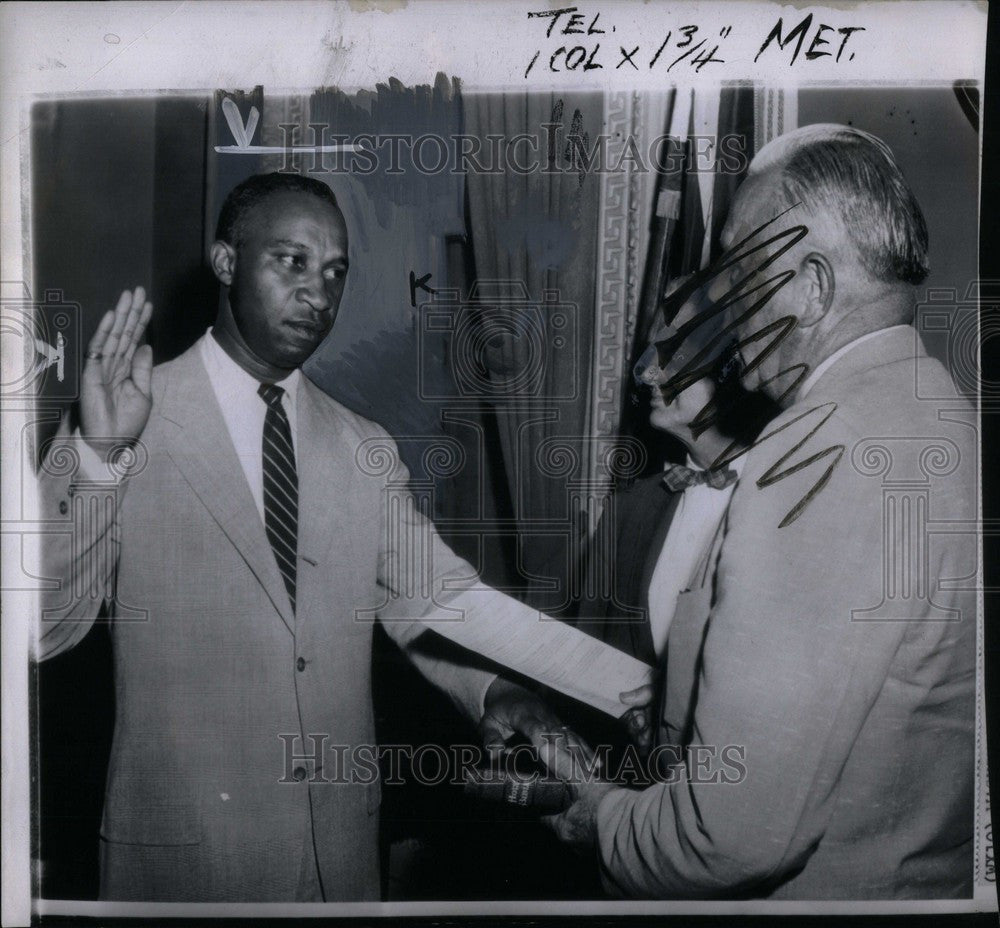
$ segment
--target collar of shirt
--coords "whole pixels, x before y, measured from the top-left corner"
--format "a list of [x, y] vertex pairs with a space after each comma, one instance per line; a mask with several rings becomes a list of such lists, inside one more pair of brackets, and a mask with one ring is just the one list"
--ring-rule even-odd
[[[201, 340], [202, 357], [209, 375], [217, 399], [225, 414], [228, 409], [241, 414], [247, 410], [247, 404], [252, 401], [255, 407], [266, 409], [266, 405], [258, 393], [260, 382], [246, 371], [228, 355], [212, 334], [213, 329], [209, 328]], [[275, 384], [284, 390], [282, 404], [288, 416], [293, 438], [296, 433], [296, 416], [297, 394], [301, 373], [297, 368], [288, 376]]]
[[[229, 437], [259, 513], [264, 518], [262, 448], [263, 429], [267, 408], [265, 403], [258, 393], [259, 382], [236, 363], [216, 341], [210, 329], [201, 339], [199, 349]], [[298, 454], [296, 423], [297, 392], [302, 374], [297, 370], [276, 384], [284, 389], [282, 404], [288, 416], [294, 452]]]
[[867, 341], [888, 332], [898, 329], [912, 329], [910, 325], [897, 325], [866, 334], [846, 344], [825, 359], [812, 370], [803, 382], [797, 394], [797, 401], [804, 399], [807, 394], [823, 374], [838, 360], [853, 349]]

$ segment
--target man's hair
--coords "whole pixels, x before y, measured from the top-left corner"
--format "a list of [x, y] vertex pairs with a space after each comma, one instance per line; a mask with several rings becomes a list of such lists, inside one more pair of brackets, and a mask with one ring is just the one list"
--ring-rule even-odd
[[801, 203], [814, 212], [818, 207], [836, 211], [865, 268], [873, 278], [888, 282], [898, 280], [913, 284], [920, 284], [928, 274], [928, 232], [921, 208], [900, 170], [889, 147], [877, 137], [856, 128], [834, 124], [818, 124], [804, 127], [777, 138], [763, 147], [751, 163], [748, 173], [756, 174], [772, 168], [780, 171], [785, 193], [791, 203]]
[[239, 184], [229, 193], [224, 202], [218, 219], [215, 238], [236, 247], [241, 244], [249, 217], [255, 207], [272, 194], [282, 192], [295, 192], [314, 196], [339, 209], [335, 195], [327, 185], [313, 178], [287, 173], [272, 172], [254, 175]]

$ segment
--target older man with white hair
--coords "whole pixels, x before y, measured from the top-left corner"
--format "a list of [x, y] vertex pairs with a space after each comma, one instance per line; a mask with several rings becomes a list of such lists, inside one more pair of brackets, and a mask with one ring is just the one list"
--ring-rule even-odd
[[[654, 755], [662, 762], [658, 781], [640, 790], [576, 778], [573, 805], [550, 822], [561, 839], [597, 856], [607, 891], [631, 897], [825, 899], [961, 897], [972, 893], [976, 615], [974, 597], [977, 463], [974, 414], [961, 398], [944, 404], [919, 397], [955, 395], [946, 368], [928, 357], [914, 328], [915, 288], [927, 275], [928, 236], [923, 216], [889, 149], [879, 139], [847, 126], [808, 126], [774, 141], [757, 154], [722, 233], [725, 253], [713, 269], [713, 307], [691, 324], [720, 324], [720, 336], [738, 335], [746, 362], [745, 381], [784, 407], [748, 454], [720, 534], [690, 590], [680, 595], [667, 642]], [[559, 751], [550, 761], [561, 776], [574, 779], [572, 755]], [[925, 530], [931, 520], [949, 520], [956, 532], [932, 536]], [[682, 370], [673, 376], [678, 388], [696, 372]]]

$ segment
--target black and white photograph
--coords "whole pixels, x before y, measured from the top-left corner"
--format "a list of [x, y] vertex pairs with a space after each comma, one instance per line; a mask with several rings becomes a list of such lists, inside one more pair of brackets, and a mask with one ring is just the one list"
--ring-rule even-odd
[[3, 9], [2, 302], [4, 925], [101, 918], [598, 916], [997, 915], [987, 752], [985, 542], [996, 531], [983, 502], [983, 429], [998, 407], [980, 361], [1000, 292], [979, 264], [987, 4], [883, 2], [804, 8], [767, 2], [645, 3], [238, 2], [9, 4]]

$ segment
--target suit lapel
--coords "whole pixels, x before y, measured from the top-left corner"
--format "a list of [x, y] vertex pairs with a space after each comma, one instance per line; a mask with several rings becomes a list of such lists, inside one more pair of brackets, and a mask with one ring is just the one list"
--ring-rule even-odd
[[658, 516], [654, 532], [649, 538], [640, 583], [643, 608], [649, 616], [649, 593], [653, 575], [661, 554], [672, 522], [681, 498], [681, 494], [670, 490], [663, 484], [661, 475], [657, 475], [656, 483], [654, 484], [655, 494], [651, 496], [650, 503], [654, 506]]
[[708, 622], [713, 603], [714, 576], [728, 520], [728, 510], [712, 539], [709, 549], [699, 563], [692, 578], [691, 589], [680, 594], [668, 634], [664, 663], [665, 683], [662, 695], [660, 740], [668, 743], [684, 745], [690, 740], [693, 715], [698, 693], [698, 682], [702, 667], [701, 656]]
[[354, 501], [350, 488], [356, 465], [354, 459], [355, 445], [345, 438], [343, 424], [333, 405], [319, 389], [303, 375], [297, 392], [297, 463], [300, 503], [299, 540], [299, 556], [315, 564], [322, 564], [335, 538], [345, 534], [345, 525], [352, 524], [347, 515]]
[[176, 360], [158, 410], [164, 425], [168, 453], [194, 492], [238, 551], [271, 600], [285, 625], [294, 633], [294, 617], [288, 597], [260, 516], [233, 446], [197, 345]]
[[[641, 560], [641, 568], [638, 574], [634, 591], [630, 591], [628, 602], [641, 608], [645, 621], [629, 623], [628, 627], [632, 640], [633, 654], [648, 663], [656, 663], [656, 653], [652, 632], [652, 618], [649, 599], [650, 584], [680, 497], [665, 487], [660, 476], [656, 475], [643, 488], [640, 497], [642, 503], [637, 530], [628, 539], [620, 538], [619, 545], [630, 544], [630, 555]], [[641, 543], [642, 549], [637, 548], [636, 542]]]

